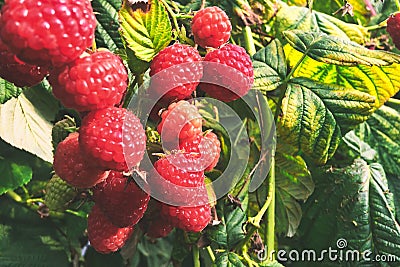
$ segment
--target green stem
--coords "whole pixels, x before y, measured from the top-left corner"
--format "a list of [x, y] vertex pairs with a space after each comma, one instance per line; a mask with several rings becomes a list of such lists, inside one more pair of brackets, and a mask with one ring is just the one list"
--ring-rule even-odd
[[267, 256], [272, 258], [269, 259], [272, 261], [274, 260], [273, 250], [275, 249], [275, 157], [273, 154], [271, 160], [271, 165], [269, 181], [269, 187], [271, 194], [271, 202], [268, 209], [267, 214], [267, 223], [268, 221], [267, 230]]
[[12, 190], [8, 190], [10, 191], [6, 191], [8, 192], [6, 193], [8, 197], [9, 197], [15, 201], [21, 203], [23, 202], [23, 200], [21, 196], [20, 196]]
[[400, 105], [400, 99], [390, 98], [387, 100], [388, 105], [389, 104], [391, 104]]
[[398, 11], [399, 10], [400, 12], [400, 4], [399, 0], [395, 0], [395, 3]]
[[245, 42], [245, 47], [250, 56], [252, 56], [256, 53], [256, 49], [254, 41], [252, 34], [251, 27], [249, 26], [245, 26], [243, 31]]
[[213, 262], [215, 262], [216, 257], [215, 256], [212, 250], [211, 246], [208, 246], [206, 249], [210, 258], [212, 261]]
[[365, 28], [369, 31], [380, 30], [378, 29], [386, 28], [387, 25], [386, 25], [386, 21], [384, 21], [385, 23], [381, 23], [377, 25], [374, 25], [366, 27]]
[[175, 29], [176, 29], [178, 32], [180, 28], [179, 27], [177, 20], [177, 16], [173, 10], [171, 8], [165, 1], [166, 0], [161, 0], [161, 1], [165, 7], [167, 11], [170, 15], [173, 21]]
[[197, 245], [193, 245], [192, 249], [193, 255], [193, 259], [194, 267], [198, 267], [202, 266], [200, 264], [200, 256], [199, 249]]
[[192, 19], [193, 17], [193, 15], [179, 14], [177, 14], [174, 16], [178, 19]]

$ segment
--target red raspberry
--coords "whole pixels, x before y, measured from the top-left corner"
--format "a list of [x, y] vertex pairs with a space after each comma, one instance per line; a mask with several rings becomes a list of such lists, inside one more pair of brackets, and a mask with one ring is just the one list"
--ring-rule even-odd
[[197, 12], [193, 18], [191, 24], [195, 42], [199, 45], [203, 47], [209, 47], [218, 48], [229, 40], [231, 33], [232, 27], [229, 19], [227, 15], [223, 10], [215, 6], [211, 6], [213, 7], [208, 7]]
[[1, 60], [0, 67], [0, 77], [8, 81], [13, 83], [17, 86], [22, 87], [26, 86], [30, 87], [37, 84], [41, 82], [48, 73], [48, 69], [46, 68], [28, 64], [20, 60], [8, 49], [6, 45], [2, 43], [0, 38], [0, 56]]
[[192, 139], [186, 139], [180, 142], [180, 146], [179, 149], [185, 153], [189, 153], [197, 159], [196, 164], [199, 164], [199, 169], [203, 170], [208, 171], [212, 170], [217, 164], [219, 159], [221, 150], [220, 143], [217, 136], [213, 132], [209, 132], [204, 135], [199, 135]]
[[88, 47], [92, 45], [96, 23], [96, 19], [89, 0], [9, 0], [2, 6], [0, 21], [0, 37], [21, 60], [34, 65], [53, 65], [58, 66], [70, 62], [79, 57], [82, 52]]
[[93, 191], [94, 195], [94, 199], [96, 203], [114, 225], [120, 227], [125, 227], [131, 225], [135, 225], [143, 216], [147, 208], [150, 196], [138, 187], [135, 182], [125, 177], [122, 172], [111, 171], [109, 175], [105, 181], [95, 187]]
[[204, 68], [203, 81], [200, 85], [200, 89], [202, 90], [212, 97], [225, 102], [229, 102], [237, 99], [245, 95], [251, 89], [254, 80], [252, 63], [250, 58], [245, 49], [239, 46], [231, 44], [227, 44], [221, 48], [210, 52], [206, 55], [204, 61], [209, 63], [205, 63]]
[[392, 39], [397, 49], [400, 49], [400, 13], [395, 13], [397, 14], [393, 14], [388, 18], [387, 22], [387, 26], [386, 31], [388, 32]]
[[199, 206], [191, 207], [179, 207], [167, 205], [164, 204], [162, 207], [162, 214], [168, 218], [172, 225], [185, 231], [198, 232], [202, 231], [208, 224], [211, 219], [211, 208], [209, 204]]
[[118, 56], [107, 50], [100, 50], [91, 54], [84, 53], [84, 56], [79, 58], [74, 61], [51, 72], [49, 77], [49, 81], [52, 86], [54, 95], [59, 99], [64, 106], [81, 111], [90, 111], [113, 106], [120, 103], [126, 89], [128, 76], [127, 71], [122, 61]]
[[97, 169], [88, 163], [82, 154], [78, 140], [79, 136], [80, 135], [76, 132], [69, 134], [63, 141], [59, 143], [55, 152], [53, 166], [56, 174], [61, 178], [71, 185], [78, 188], [89, 188], [104, 180], [109, 173], [102, 170]]
[[162, 95], [164, 100], [181, 100], [189, 97], [196, 88], [202, 76], [202, 65], [201, 63], [202, 59], [197, 50], [190, 46], [176, 43], [174, 45], [167, 47], [158, 53], [151, 63], [150, 68], [150, 76], [152, 76], [150, 87], [150, 92], [155, 94], [156, 99]]
[[145, 215], [141, 221], [139, 225], [143, 230], [145, 234], [151, 238], [161, 238], [167, 236], [174, 228], [167, 218], [164, 217], [161, 213], [162, 203], [153, 199], [149, 204], [148, 208]]
[[168, 155], [158, 160], [154, 163], [154, 171], [148, 180], [152, 194], [156, 199], [173, 204], [184, 206], [200, 205], [208, 202], [207, 192], [204, 183], [204, 171], [196, 171], [196, 161], [197, 159], [188, 155], [183, 156], [179, 154]]
[[108, 219], [98, 206], [99, 205], [94, 205], [88, 217], [88, 237], [91, 245], [97, 252], [105, 254], [109, 253], [114, 252], [123, 247], [132, 234], [135, 229], [131, 226], [120, 228], [113, 225]]
[[83, 152], [98, 165], [105, 169], [109, 169], [119, 171], [128, 171], [128, 163], [130, 167], [136, 166], [142, 160], [146, 147], [146, 137], [145, 132], [138, 118], [133, 113], [123, 108], [111, 107], [104, 109], [90, 112], [82, 121], [79, 140]]
[[176, 103], [173, 103], [161, 114], [162, 120], [158, 126], [157, 130], [161, 135], [162, 142], [166, 142], [167, 143], [171, 142], [185, 139], [189, 138], [189, 139], [193, 138], [201, 133], [202, 129], [202, 118], [197, 108], [193, 105], [186, 101], [182, 100]]

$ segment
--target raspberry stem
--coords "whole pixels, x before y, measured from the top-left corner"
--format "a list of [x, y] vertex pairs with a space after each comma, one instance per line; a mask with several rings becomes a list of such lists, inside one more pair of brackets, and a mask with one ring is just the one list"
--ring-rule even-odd
[[193, 255], [193, 259], [194, 267], [201, 267], [200, 262], [200, 256], [199, 249], [197, 245], [193, 245], [192, 249]]
[[243, 35], [244, 33], [245, 45], [246, 51], [248, 52], [250, 56], [252, 56], [256, 53], [256, 49], [254, 41], [252, 34], [251, 27], [249, 26], [245, 26], [244, 28]]

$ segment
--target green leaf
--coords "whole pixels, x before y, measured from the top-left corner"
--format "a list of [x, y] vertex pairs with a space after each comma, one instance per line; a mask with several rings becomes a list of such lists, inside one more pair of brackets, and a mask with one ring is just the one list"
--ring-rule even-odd
[[[219, 201], [217, 205], [217, 209], [218, 217], [222, 222], [217, 226], [212, 227], [207, 233], [207, 237], [213, 242], [215, 242], [218, 246], [222, 248], [229, 249], [233, 248], [236, 244], [245, 238], [242, 226], [246, 221], [246, 216], [245, 212], [238, 207], [231, 205], [229, 207], [225, 201]], [[245, 210], [247, 209], [247, 197], [242, 203], [242, 209]]]
[[[369, 165], [361, 159], [356, 159], [353, 165], [340, 169], [330, 168], [318, 173], [313, 174], [317, 181], [314, 197], [305, 208], [306, 212], [301, 227], [301, 232], [306, 234], [300, 237], [305, 247], [311, 247], [319, 249], [336, 248], [336, 243], [339, 238], [345, 239], [348, 245], [342, 250], [356, 250], [361, 253], [368, 250], [372, 252], [371, 257], [378, 255], [393, 255], [396, 261], [400, 261], [400, 227], [394, 216], [394, 199], [389, 190], [385, 173], [381, 165], [376, 163]], [[391, 266], [397, 266], [396, 262], [385, 262]], [[360, 264], [369, 264], [363, 260], [360, 254]]]
[[230, 252], [229, 253], [225, 253], [219, 254], [214, 264], [214, 266], [219, 267], [245, 267], [245, 266], [241, 261], [238, 255], [234, 253]]
[[276, 231], [284, 234], [289, 237], [293, 237], [295, 234], [300, 223], [302, 215], [301, 207], [298, 201], [306, 201], [312, 193], [314, 189], [314, 183], [311, 177], [311, 175], [304, 160], [299, 156], [293, 156], [281, 153], [276, 153], [276, 219], [278, 222]]
[[[313, 11], [305, 7], [283, 5], [283, 7], [277, 12], [276, 17], [275, 29], [278, 37], [281, 37], [282, 32], [289, 30], [299, 30], [316, 32], [320, 32], [347, 40], [357, 42], [355, 43], [364, 44], [368, 33], [367, 29], [359, 25], [347, 23], [324, 13]], [[314, 2], [320, 2], [319, 0]]]
[[0, 104], [2, 104], [14, 97], [16, 97], [22, 92], [22, 88], [20, 88], [9, 82], [5, 80], [0, 78]]
[[55, 266], [66, 267], [70, 266], [65, 250], [68, 249], [60, 243], [61, 236], [54, 226], [54, 223], [47, 219], [41, 219], [39, 215], [34, 211], [27, 209], [15, 204], [6, 198], [2, 198], [0, 202], [0, 265], [10, 267], [28, 266], [37, 267], [53, 267]]
[[342, 129], [352, 127], [366, 121], [375, 109], [375, 98], [368, 94], [356, 90], [344, 88], [333, 84], [323, 84], [307, 78], [295, 78], [289, 81], [291, 83], [300, 85], [302, 88], [306, 88], [311, 91], [321, 99], [326, 107], [331, 111], [336, 121]]
[[150, 62], [156, 54], [170, 43], [172, 36], [171, 37], [172, 29], [168, 14], [161, 2], [157, 0], [150, 0], [150, 9], [147, 13], [140, 9], [133, 10], [125, 0], [122, 8], [119, 13], [120, 23], [120, 31], [126, 46], [134, 52], [137, 59], [148, 62]]
[[282, 102], [281, 113], [282, 113], [277, 125], [278, 140], [285, 143], [292, 145], [297, 151], [301, 151], [312, 159], [318, 164], [324, 164], [333, 155], [337, 148], [341, 139], [341, 131], [331, 111], [326, 107], [324, 103], [316, 94], [304, 87], [298, 84], [289, 83], [287, 87], [286, 94]]
[[[347, 88], [361, 91], [375, 97], [375, 107], [378, 108], [384, 104], [387, 100], [398, 92], [400, 88], [400, 78], [398, 74], [400, 71], [400, 64], [395, 63], [388, 66], [367, 66], [363, 65], [351, 66], [340, 66], [318, 62], [308, 57], [306, 57], [299, 66], [294, 75], [298, 77], [307, 77], [323, 83], [340, 85]], [[285, 47], [286, 54], [291, 66], [297, 63], [303, 54], [289, 47]]]
[[32, 170], [29, 166], [23, 165], [18, 164], [7, 159], [0, 159], [0, 171], [1, 175], [0, 184], [0, 195], [8, 191], [9, 190], [13, 190], [27, 183], [31, 180], [32, 176]]
[[277, 38], [266, 47], [258, 51], [252, 58], [253, 62], [254, 74], [254, 83], [253, 88], [263, 91], [268, 91], [273, 90], [279, 86], [285, 78], [287, 74], [287, 68], [285, 62], [285, 55], [281, 44]]
[[25, 90], [18, 98], [14, 98], [8, 101], [4, 104], [0, 106], [0, 120], [1, 124], [0, 131], [0, 138], [13, 146], [31, 153], [48, 162], [52, 162], [53, 158], [52, 145], [51, 141], [52, 121], [58, 111], [58, 106], [57, 102], [52, 95], [43, 88], [31, 88]]
[[318, 61], [345, 66], [352, 66], [362, 64], [370, 66], [373, 65], [382, 66], [400, 62], [400, 55], [384, 51], [372, 50], [366, 48], [354, 42], [317, 32], [306, 32], [299, 30], [292, 30], [283, 32], [284, 37], [288, 40], [289, 44], [299, 51]]
[[112, 51], [114, 51], [119, 48], [123, 48], [121, 37], [119, 31], [118, 11], [121, 7], [121, 0], [92, 0], [91, 3], [96, 16], [97, 21], [97, 25], [95, 34], [97, 47], [103, 47], [107, 48]]

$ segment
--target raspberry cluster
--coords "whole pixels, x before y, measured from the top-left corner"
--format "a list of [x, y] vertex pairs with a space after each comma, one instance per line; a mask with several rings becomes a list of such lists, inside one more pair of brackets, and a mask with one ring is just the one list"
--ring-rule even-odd
[[397, 13], [390, 15], [387, 21], [387, 26], [386, 31], [388, 32], [392, 39], [397, 49], [400, 49], [400, 13]]
[[161, 105], [190, 98], [198, 85], [200, 89], [211, 97], [225, 102], [229, 102], [237, 99], [247, 94], [254, 82], [253, 75], [253, 67], [250, 57], [242, 47], [232, 44], [227, 43], [230, 37], [232, 28], [229, 18], [223, 10], [215, 6], [202, 9], [195, 14], [192, 20], [191, 25], [195, 43], [202, 47], [206, 48], [207, 55], [202, 59], [197, 50], [187, 45], [180, 44], [176, 43], [162, 50], [152, 61], [150, 67], [150, 75], [152, 78], [150, 82], [150, 91], [154, 99], [160, 99]]

